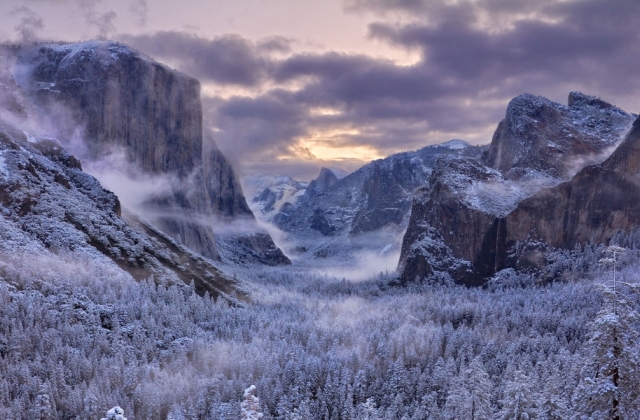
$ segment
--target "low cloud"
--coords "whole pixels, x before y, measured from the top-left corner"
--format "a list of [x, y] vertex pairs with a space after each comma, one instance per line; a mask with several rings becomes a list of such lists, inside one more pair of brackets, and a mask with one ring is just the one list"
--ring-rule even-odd
[[31, 9], [25, 6], [20, 6], [13, 9], [12, 14], [18, 16], [19, 16], [20, 21], [14, 28], [18, 35], [18, 41], [24, 43], [28, 43], [36, 41], [40, 38], [38, 35], [44, 27], [44, 23], [41, 17]]
[[[368, 27], [368, 39], [397, 49], [419, 52], [419, 61], [406, 65], [364, 54], [300, 51], [301, 41], [278, 36], [252, 40], [233, 33], [208, 39], [188, 32], [164, 31], [139, 35], [117, 35], [120, 40], [165, 63], [202, 80], [206, 128], [213, 130], [220, 149], [243, 167], [236, 168], [240, 173], [261, 172], [289, 175], [302, 180], [312, 179], [320, 166], [346, 166], [351, 170], [376, 156], [414, 149], [458, 137], [476, 144], [488, 142], [510, 99], [528, 91], [563, 103], [569, 91], [576, 90], [600, 97], [632, 112], [637, 106], [640, 81], [635, 75], [640, 47], [640, 4], [636, 0], [528, 1], [463, 0], [454, 2], [443, 0], [342, 0], [346, 12], [366, 14], [374, 20]], [[102, 35], [115, 34], [114, 17], [99, 0], [66, 0], [81, 3], [86, 18]], [[43, 21], [23, 10], [23, 24], [16, 28], [24, 39], [36, 37]], [[147, 0], [138, 0], [130, 7], [145, 23]], [[331, 147], [342, 148], [346, 162], [321, 153]], [[369, 147], [367, 155], [348, 154], [349, 148]]]

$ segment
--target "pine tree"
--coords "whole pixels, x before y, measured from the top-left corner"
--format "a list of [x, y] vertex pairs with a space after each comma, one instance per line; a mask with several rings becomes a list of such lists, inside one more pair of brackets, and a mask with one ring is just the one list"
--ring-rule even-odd
[[478, 358], [474, 358], [465, 372], [471, 401], [470, 402], [471, 409], [469, 419], [475, 420], [492, 419], [492, 410], [490, 401], [492, 390], [492, 384], [482, 364]]
[[561, 383], [563, 380], [560, 376], [560, 374], [555, 374], [546, 380], [543, 396], [540, 398], [539, 413], [539, 420], [563, 420], [568, 418], [568, 409], [563, 396]]
[[640, 359], [637, 349], [637, 345], [640, 335], [636, 329], [639, 317], [626, 293], [637, 289], [638, 285], [618, 281], [616, 274], [617, 255], [625, 250], [618, 247], [608, 247], [607, 252], [613, 256], [602, 261], [613, 266], [613, 280], [603, 285], [604, 305], [591, 326], [585, 354], [586, 362], [582, 370], [582, 380], [576, 391], [575, 398], [575, 406], [579, 409], [576, 418], [592, 418], [616, 420], [640, 417], [640, 391], [637, 386], [640, 382]]
[[529, 420], [537, 418], [537, 397], [533, 390], [529, 379], [519, 370], [514, 372], [514, 379], [508, 382], [505, 387], [503, 399], [501, 400], [502, 408], [498, 414], [496, 419], [503, 420]]
[[260, 409], [259, 398], [255, 396], [256, 386], [252, 385], [244, 391], [244, 400], [241, 404], [241, 409], [242, 419], [251, 420], [257, 420], [263, 417], [263, 413], [260, 413]]
[[475, 358], [453, 384], [445, 406], [445, 414], [448, 418], [476, 420], [487, 420], [492, 418], [493, 414], [490, 401], [492, 386], [488, 375], [484, 370], [483, 366], [479, 359]]

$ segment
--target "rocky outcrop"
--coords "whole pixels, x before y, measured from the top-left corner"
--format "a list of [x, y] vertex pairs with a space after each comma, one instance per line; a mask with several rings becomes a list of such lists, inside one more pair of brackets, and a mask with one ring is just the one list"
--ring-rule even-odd
[[[551, 247], [570, 248], [590, 242], [599, 243], [606, 243], [618, 233], [636, 230], [640, 227], [640, 139], [640, 119], [636, 119], [632, 129], [624, 141], [606, 161], [599, 165], [585, 167], [569, 181], [550, 189], [546, 189], [524, 201], [510, 214], [504, 220], [505, 233], [502, 246], [510, 253], [518, 243], [537, 242]], [[519, 261], [511, 261], [511, 266]]]
[[488, 152], [484, 159], [485, 165], [499, 170], [509, 179], [517, 179], [534, 171], [544, 175], [561, 179], [566, 179], [576, 173], [581, 167], [602, 161], [611, 150], [620, 140], [633, 120], [631, 115], [618, 108], [599, 99], [576, 92], [570, 92], [568, 106], [559, 104], [542, 97], [526, 94], [514, 98], [508, 105], [505, 118], [497, 127]]
[[[217, 243], [239, 240], [246, 243], [247, 239], [215, 234], [214, 222], [224, 224], [238, 217], [252, 222], [253, 217], [231, 166], [211, 139], [203, 139], [200, 85], [197, 80], [172, 70], [121, 44], [103, 41], [94, 41], [76, 44], [45, 44], [22, 48], [16, 53], [20, 84], [47, 117], [57, 119], [64, 118], [65, 124], [55, 123], [59, 137], [70, 139], [78, 127], [82, 128], [83, 149], [78, 149], [82, 159], [99, 160], [112, 153], [123, 153], [130, 165], [129, 175], [162, 176], [170, 180], [168, 191], [154, 194], [144, 203], [143, 216], [170, 236], [203, 255], [213, 259], [220, 259]], [[258, 229], [250, 234], [263, 237], [260, 241], [249, 241], [251, 252], [246, 259], [250, 263], [253, 255], [262, 255], [254, 262], [279, 264], [287, 260], [281, 252], [272, 260], [274, 245], [267, 233]], [[267, 246], [255, 250], [251, 246]]]
[[138, 221], [130, 223], [123, 218], [119, 200], [113, 193], [102, 188], [96, 179], [82, 171], [80, 163], [56, 142], [33, 131], [34, 125], [28, 117], [30, 106], [18, 87], [5, 74], [0, 77], [0, 88], [6, 96], [0, 103], [0, 254], [14, 258], [34, 258], [41, 254], [67, 254], [87, 256], [97, 263], [119, 267], [138, 280], [151, 278], [171, 283], [193, 283], [196, 291], [238, 302], [232, 295], [241, 300], [248, 300], [237, 283], [207, 260], [195, 254], [146, 223]]
[[311, 181], [306, 189], [305, 194], [309, 197], [313, 197], [318, 195], [335, 185], [340, 179], [344, 178], [348, 174], [344, 171], [339, 169], [331, 169], [322, 167], [319, 175], [316, 179]]
[[[620, 169], [627, 166], [633, 174], [638, 166], [630, 141], [635, 129], [607, 160], [600, 165], [584, 166], [592, 161], [601, 162], [629, 128], [634, 116], [598, 99], [577, 93], [571, 93], [568, 108], [533, 95], [523, 95], [510, 102], [505, 119], [499, 124], [489, 149], [481, 161], [472, 159], [443, 159], [436, 167], [427, 188], [423, 188], [413, 201], [409, 225], [403, 241], [399, 266], [400, 280], [404, 282], [427, 277], [438, 272], [448, 273], [455, 281], [469, 285], [481, 284], [498, 271], [507, 267], [522, 269], [544, 264], [544, 248], [549, 247], [572, 247], [576, 244], [591, 241], [607, 242], [613, 234], [638, 223], [632, 208], [638, 204], [631, 176], [619, 176]], [[576, 171], [580, 170], [570, 181], [562, 183]]]

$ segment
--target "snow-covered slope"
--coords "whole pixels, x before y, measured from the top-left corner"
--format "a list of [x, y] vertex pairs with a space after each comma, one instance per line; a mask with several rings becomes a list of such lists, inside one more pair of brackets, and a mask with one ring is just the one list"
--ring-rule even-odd
[[207, 260], [190, 251], [147, 223], [139, 220], [135, 216], [125, 217], [115, 194], [103, 188], [95, 178], [82, 171], [80, 162], [61, 147], [57, 141], [46, 134], [30, 117], [33, 108], [8, 71], [3, 68], [0, 72], [0, 86], [3, 96], [0, 106], [0, 255], [27, 260], [30, 256], [66, 254], [92, 260], [95, 264], [108, 266], [110, 270], [122, 270], [138, 280], [149, 278], [170, 283], [185, 284], [193, 283], [198, 292], [219, 296], [235, 301], [230, 296], [235, 293], [238, 299], [247, 299], [238, 284]]

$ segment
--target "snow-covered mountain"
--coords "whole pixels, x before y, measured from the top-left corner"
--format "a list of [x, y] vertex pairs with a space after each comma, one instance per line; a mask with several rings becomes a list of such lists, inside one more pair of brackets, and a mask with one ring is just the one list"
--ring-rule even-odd
[[274, 215], [277, 214], [285, 203], [295, 204], [300, 196], [304, 195], [306, 189], [310, 183], [297, 181], [287, 176], [267, 175], [258, 174], [249, 176], [244, 179], [244, 188], [248, 197], [252, 197], [251, 199], [250, 206], [254, 212], [259, 213], [262, 218], [267, 221], [271, 221]]
[[267, 232], [258, 227], [231, 166], [210, 137], [203, 134], [200, 83], [195, 79], [173, 70], [122, 44], [106, 41], [92, 41], [74, 44], [58, 43], [18, 47], [10, 50], [14, 58], [12, 66], [17, 81], [37, 109], [41, 124], [56, 135], [71, 152], [86, 163], [85, 167], [121, 196], [124, 205], [151, 222], [172, 238], [206, 257], [231, 263], [289, 264], [288, 260], [275, 245]]
[[194, 284], [195, 289], [202, 294], [206, 292], [215, 297], [221, 296], [232, 301], [248, 299], [237, 282], [209, 261], [180, 244], [151, 225], [122, 210], [118, 197], [102, 187], [96, 179], [82, 170], [80, 161], [63, 149], [60, 144], [41, 130], [32, 116], [34, 108], [19, 86], [15, 84], [12, 74], [5, 68], [0, 71], [0, 215], [0, 260], [11, 267], [14, 261], [31, 261], [36, 265], [38, 260], [54, 259], [90, 260], [93, 265], [109, 271], [123, 271], [138, 280], [151, 278], [170, 284]]
[[[348, 175], [335, 169], [322, 168], [318, 177], [307, 185], [302, 184], [285, 177], [260, 177], [244, 183], [254, 185], [253, 201], [254, 209], [261, 210], [263, 219], [275, 225], [284, 232], [280, 243], [291, 256], [303, 264], [349, 268], [358, 267], [366, 271], [361, 265], [363, 260], [377, 270], [394, 269], [397, 261], [401, 238], [406, 228], [414, 189], [428, 182], [432, 169], [438, 158], [445, 155], [480, 156], [485, 148], [471, 146], [462, 140], [453, 140], [442, 144], [426, 147], [417, 151], [400, 153], [373, 162]], [[385, 261], [381, 264], [369, 264], [370, 260]]]
[[[619, 168], [614, 156], [626, 156], [633, 161], [635, 155], [632, 135], [618, 147], [636, 117], [599, 99], [572, 91], [568, 107], [543, 98], [526, 94], [513, 99], [507, 109], [506, 117], [499, 125], [487, 152], [481, 159], [449, 157], [438, 162], [428, 183], [417, 192], [413, 201], [409, 225], [403, 240], [399, 270], [401, 281], [405, 282], [427, 277], [435, 273], [447, 273], [456, 281], [471, 285], [481, 284], [498, 271], [507, 267], [526, 269], [533, 267], [544, 268], [545, 262], [544, 253], [548, 246], [567, 248], [593, 240], [607, 243], [616, 232], [633, 230], [639, 227], [632, 209], [635, 187], [625, 187], [633, 175], [612, 178], [602, 174], [587, 182], [585, 175], [594, 171], [600, 174], [604, 168]], [[616, 152], [599, 166], [617, 146]], [[635, 163], [624, 164], [635, 169]]]

